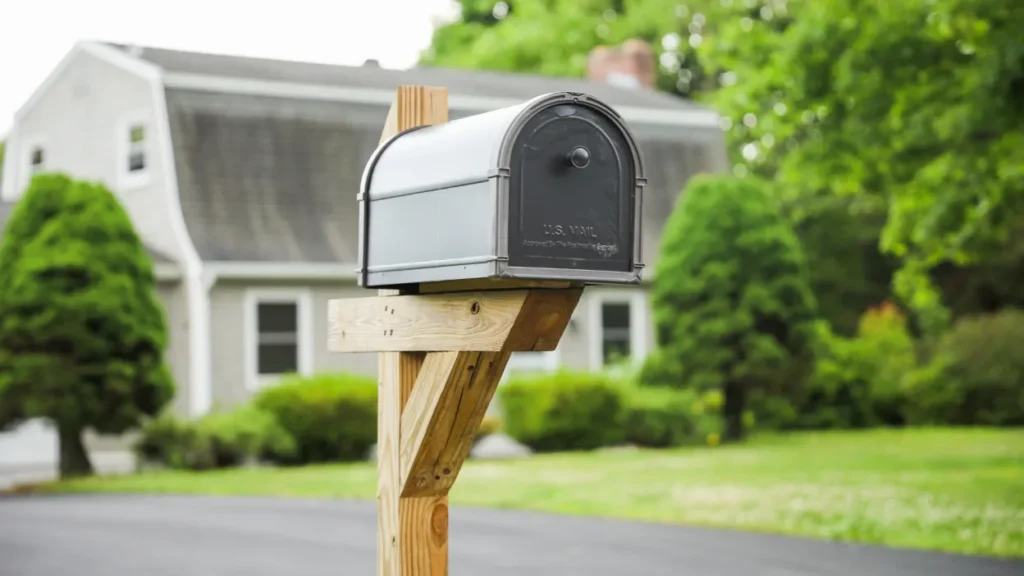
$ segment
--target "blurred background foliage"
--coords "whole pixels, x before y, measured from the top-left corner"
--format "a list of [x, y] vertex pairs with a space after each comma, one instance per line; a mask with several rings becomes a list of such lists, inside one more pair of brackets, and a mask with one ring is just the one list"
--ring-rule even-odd
[[806, 247], [814, 287], [826, 315], [838, 331], [851, 335], [861, 311], [890, 292], [913, 311], [913, 330], [936, 333], [957, 316], [1019, 304], [1021, 296], [998, 286], [997, 275], [1021, 273], [1019, 258], [1007, 258], [1008, 251], [1019, 254], [1022, 236], [1013, 216], [1024, 207], [1024, 108], [1019, 103], [1024, 90], [1024, 4], [1016, 0], [770, 0], [462, 0], [462, 19], [441, 27], [421, 61], [427, 65], [583, 76], [591, 49], [639, 37], [652, 45], [659, 63], [657, 88], [710, 104], [720, 112], [736, 175], [754, 174], [786, 184], [777, 188], [785, 209]]

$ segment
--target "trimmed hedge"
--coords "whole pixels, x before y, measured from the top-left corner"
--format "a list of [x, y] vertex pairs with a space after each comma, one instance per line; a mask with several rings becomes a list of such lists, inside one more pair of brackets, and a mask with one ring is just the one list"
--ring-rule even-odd
[[149, 422], [142, 428], [142, 434], [135, 446], [136, 453], [142, 460], [172, 468], [181, 469], [202, 470], [237, 466], [250, 461], [274, 459], [293, 455], [296, 449], [294, 440], [277, 422], [271, 415], [247, 404], [229, 412], [210, 414], [194, 422], [185, 421], [166, 411]]
[[318, 462], [361, 460], [365, 458], [370, 447], [377, 441], [377, 383], [372, 377], [344, 374], [322, 374], [306, 378], [296, 376], [288, 378], [280, 384], [263, 390], [254, 399], [254, 406], [274, 416], [283, 429], [295, 440], [297, 450], [293, 455], [275, 454], [275, 459], [285, 464], [300, 464]]
[[696, 391], [651, 387], [638, 387], [630, 390], [626, 397], [625, 436], [626, 441], [637, 446], [656, 448], [665, 448], [700, 443], [715, 445], [719, 443], [722, 426], [721, 413], [722, 394], [713, 391], [700, 396]]
[[214, 468], [237, 466], [252, 460], [263, 460], [278, 461], [291, 458], [296, 454], [297, 448], [295, 440], [278, 422], [274, 416], [251, 405], [244, 405], [230, 412], [210, 414], [196, 422], [196, 449]]
[[661, 448], [700, 443], [715, 445], [719, 442], [722, 429], [721, 408], [721, 393], [715, 392], [700, 395], [694, 391], [652, 387], [639, 387], [630, 379], [605, 373], [572, 372], [563, 370], [555, 373], [526, 376], [511, 380], [499, 387], [498, 392], [504, 412], [504, 426], [507, 433], [518, 441], [539, 452], [587, 450], [626, 443], [642, 447]]
[[504, 427], [509, 435], [537, 452], [588, 450], [624, 442], [625, 392], [621, 385], [606, 375], [574, 372], [564, 370], [549, 374], [522, 376], [511, 379], [497, 388], [504, 414]]

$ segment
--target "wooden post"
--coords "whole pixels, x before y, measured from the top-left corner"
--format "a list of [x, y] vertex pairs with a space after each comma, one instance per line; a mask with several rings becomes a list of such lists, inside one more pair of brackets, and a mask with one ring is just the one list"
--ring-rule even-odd
[[[379, 352], [378, 450], [378, 576], [440, 576], [448, 574], [448, 493], [456, 479], [506, 365], [513, 351], [551, 351], [556, 347], [581, 296], [582, 288], [563, 282], [515, 282], [482, 280], [421, 285], [415, 294], [381, 289], [376, 297], [329, 301], [329, 349], [333, 352]], [[388, 116], [381, 142], [404, 129], [447, 122], [447, 91], [443, 88], [401, 85]]]
[[[423, 352], [399, 352], [380, 352], [378, 364], [379, 395], [378, 402], [378, 530], [378, 576], [448, 574], [448, 495], [401, 499], [399, 450], [401, 417], [425, 359]], [[385, 123], [381, 138], [382, 143], [401, 131], [419, 126], [448, 122], [447, 88], [416, 86], [399, 86]], [[380, 290], [380, 296], [398, 295], [398, 291]]]

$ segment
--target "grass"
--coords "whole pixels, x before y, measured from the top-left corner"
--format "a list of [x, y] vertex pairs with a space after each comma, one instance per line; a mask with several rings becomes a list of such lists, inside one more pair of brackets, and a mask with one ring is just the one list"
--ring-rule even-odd
[[[467, 463], [451, 493], [451, 503], [724, 527], [891, 546], [1024, 558], [1024, 430], [937, 429], [933, 430], [848, 432], [762, 436], [737, 446], [656, 451], [611, 451], [537, 456], [529, 460]], [[375, 495], [375, 467], [366, 463], [285, 469], [249, 469], [200, 473], [166, 472], [89, 479], [43, 486], [42, 491], [77, 492], [131, 492], [239, 495], [273, 495], [370, 499]]]

